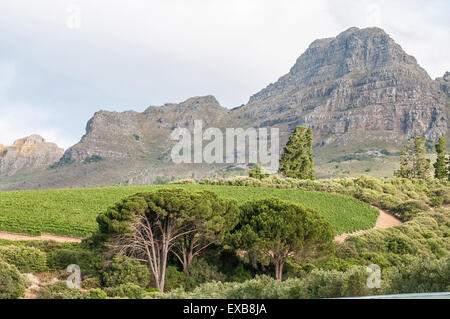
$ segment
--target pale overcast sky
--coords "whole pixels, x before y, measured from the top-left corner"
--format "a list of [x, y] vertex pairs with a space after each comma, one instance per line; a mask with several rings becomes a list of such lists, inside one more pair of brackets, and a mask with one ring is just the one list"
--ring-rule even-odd
[[1, 0], [0, 5], [0, 144], [8, 145], [18, 138], [35, 133], [66, 148], [77, 142], [84, 133], [86, 123], [95, 111], [102, 109], [117, 111], [130, 110], [143, 111], [147, 106], [182, 101], [193, 96], [213, 94], [224, 107], [231, 108], [247, 102], [249, 97], [287, 72], [312, 41], [318, 38], [333, 37], [352, 26], [360, 27], [377, 26], [385, 30], [435, 78], [450, 70], [450, 0], [316, 0], [312, 1], [276, 0], [115, 0]]

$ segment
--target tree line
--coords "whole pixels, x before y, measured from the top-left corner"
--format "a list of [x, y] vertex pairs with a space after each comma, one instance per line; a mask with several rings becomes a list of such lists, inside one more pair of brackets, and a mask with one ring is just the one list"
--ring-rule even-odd
[[249, 201], [239, 206], [235, 200], [221, 199], [215, 193], [208, 191], [193, 191], [175, 188], [135, 194], [124, 199], [97, 217], [99, 228], [99, 236], [109, 251], [129, 256], [147, 265], [151, 273], [157, 289], [164, 292], [168, 255], [172, 254], [177, 258], [183, 268], [185, 276], [189, 276], [189, 271], [193, 259], [199, 256], [208, 247], [214, 244], [229, 245], [250, 255], [256, 260], [263, 262], [268, 260], [275, 268], [275, 278], [281, 281], [284, 266], [288, 258], [294, 256], [300, 258], [330, 244], [334, 235], [333, 227], [317, 212], [297, 204], [274, 198]]
[[[395, 177], [401, 177], [411, 179], [422, 179], [426, 180], [430, 179], [432, 175], [431, 172], [432, 165], [430, 160], [426, 158], [426, 148], [425, 146], [426, 138], [422, 137], [415, 137], [410, 139], [406, 147], [402, 148], [400, 156], [400, 169], [394, 172]], [[450, 157], [446, 155], [446, 140], [444, 137], [440, 137], [435, 147], [437, 157], [435, 163], [433, 164], [434, 170], [434, 178], [442, 180], [450, 180]]]

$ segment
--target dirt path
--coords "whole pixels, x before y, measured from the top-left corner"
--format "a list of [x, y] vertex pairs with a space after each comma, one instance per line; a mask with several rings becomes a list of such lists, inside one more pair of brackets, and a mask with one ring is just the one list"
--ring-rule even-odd
[[81, 242], [81, 238], [54, 235], [52, 234], [42, 233], [41, 236], [34, 236], [23, 234], [4, 232], [0, 231], [0, 239], [4, 240], [17, 241], [42, 241], [49, 240], [57, 242], [74, 243], [79, 243]]
[[[402, 223], [401, 221], [392, 215], [382, 210], [378, 209], [380, 213], [380, 214], [377, 219], [375, 226], [373, 229], [383, 229], [387, 228], [401, 225]], [[344, 242], [347, 237], [353, 236], [362, 234], [370, 230], [362, 230], [352, 233], [347, 233], [336, 236], [334, 239], [335, 242], [340, 243]]]

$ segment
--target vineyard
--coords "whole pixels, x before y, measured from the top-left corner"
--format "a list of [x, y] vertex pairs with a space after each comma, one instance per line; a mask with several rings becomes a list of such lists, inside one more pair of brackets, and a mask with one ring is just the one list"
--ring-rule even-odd
[[327, 193], [285, 189], [202, 185], [179, 185], [153, 186], [119, 187], [31, 191], [0, 192], [0, 231], [5, 231], [38, 235], [43, 232], [61, 235], [85, 237], [97, 230], [96, 218], [98, 214], [125, 196], [144, 191], [150, 191], [162, 187], [180, 187], [198, 190], [210, 190], [225, 198], [234, 198], [240, 203], [252, 199], [274, 197], [299, 203], [308, 208], [315, 209], [334, 225], [336, 234], [351, 232], [358, 230], [373, 228], [379, 212], [367, 204], [353, 198]]

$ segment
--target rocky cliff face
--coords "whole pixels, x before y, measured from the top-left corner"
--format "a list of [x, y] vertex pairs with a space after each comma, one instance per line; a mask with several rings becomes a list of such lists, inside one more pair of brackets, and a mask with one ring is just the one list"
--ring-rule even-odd
[[205, 127], [221, 125], [229, 119], [229, 111], [221, 106], [213, 96], [191, 98], [179, 104], [171, 103], [159, 107], [151, 106], [141, 113], [130, 111], [120, 113], [104, 111], [97, 112], [87, 125], [85, 134], [79, 143], [68, 149], [63, 158], [69, 160], [81, 161], [94, 155], [98, 155], [102, 157], [121, 159], [141, 157], [146, 158], [158, 157], [165, 152], [171, 143], [170, 136], [171, 131], [178, 127], [192, 128], [195, 119], [202, 119]]
[[383, 30], [376, 28], [359, 29], [352, 28], [333, 38], [318, 40], [312, 43], [305, 53], [300, 56], [290, 72], [252, 97], [247, 105], [236, 113], [239, 118], [256, 120], [262, 125], [269, 125], [278, 123], [287, 125], [286, 130], [291, 131], [297, 124], [312, 127], [317, 146], [336, 142], [341, 143], [364, 139], [401, 140], [418, 134], [433, 140], [446, 134], [445, 100], [437, 85], [417, 63], [414, 57], [408, 55]]
[[436, 80], [442, 91], [446, 94], [449, 99], [450, 97], [450, 72], [446, 72], [443, 77], [439, 78], [436, 79]]
[[45, 168], [59, 160], [64, 153], [64, 149], [58, 148], [56, 144], [46, 142], [40, 135], [31, 135], [31, 136], [16, 140], [12, 146], [5, 147], [7, 146], [0, 145], [0, 175], [12, 175], [22, 169], [26, 169]]

